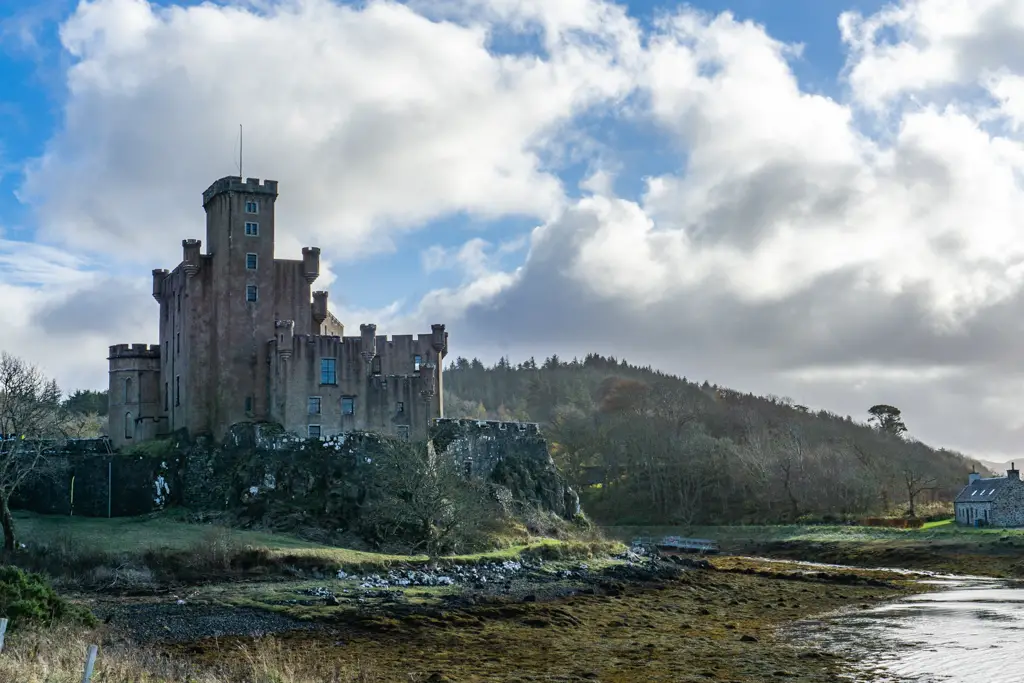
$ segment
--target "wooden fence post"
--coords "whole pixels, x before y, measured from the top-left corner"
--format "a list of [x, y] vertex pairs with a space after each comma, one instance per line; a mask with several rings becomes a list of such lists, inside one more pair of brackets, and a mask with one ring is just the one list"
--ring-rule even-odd
[[0, 618], [0, 653], [2, 653], [4, 645], [6, 631], [8, 624], [8, 618]]
[[88, 645], [87, 656], [82, 683], [90, 683], [97, 654], [98, 649], [96, 645]]

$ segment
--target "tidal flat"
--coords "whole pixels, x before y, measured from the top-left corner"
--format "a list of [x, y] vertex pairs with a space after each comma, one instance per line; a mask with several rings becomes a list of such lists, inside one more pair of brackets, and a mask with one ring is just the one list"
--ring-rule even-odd
[[[139, 646], [188, 663], [194, 672], [235, 671], [262, 651], [274, 652], [276, 667], [288, 677], [261, 679], [269, 681], [750, 681], [773, 680], [831, 682], [852, 664], [830, 650], [787, 638], [783, 628], [802, 619], [850, 608], [862, 609], [929, 589], [906, 575], [878, 571], [839, 569], [817, 570], [732, 557], [718, 557], [706, 568], [651, 561], [598, 565], [573, 573], [571, 565], [547, 566], [501, 586], [360, 588], [358, 581], [247, 582], [199, 587], [183, 605], [160, 596], [108, 597], [92, 603], [98, 615], [110, 617], [101, 636], [111, 657]], [[197, 632], [185, 641], [172, 635], [184, 625], [204, 622], [216, 629], [216, 635]], [[239, 619], [264, 635], [232, 635], [224, 620]], [[257, 680], [227, 676], [219, 680]]]

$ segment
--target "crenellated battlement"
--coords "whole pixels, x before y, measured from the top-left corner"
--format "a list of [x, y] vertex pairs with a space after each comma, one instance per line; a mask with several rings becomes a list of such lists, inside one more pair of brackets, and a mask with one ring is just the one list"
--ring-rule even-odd
[[228, 176], [215, 181], [203, 194], [203, 206], [205, 207], [212, 199], [221, 194], [229, 192], [235, 192], [256, 195], [267, 195], [275, 197], [278, 195], [278, 181], [272, 180], [265, 180], [261, 182], [259, 178], [246, 178], [244, 183], [240, 176]]
[[160, 345], [156, 344], [148, 345], [144, 344], [120, 344], [110, 346], [108, 360], [118, 358], [152, 358], [156, 359], [160, 358]]

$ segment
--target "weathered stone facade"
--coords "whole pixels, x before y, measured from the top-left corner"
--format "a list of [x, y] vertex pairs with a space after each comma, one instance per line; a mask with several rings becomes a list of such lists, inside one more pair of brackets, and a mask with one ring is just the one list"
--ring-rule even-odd
[[1020, 476], [1020, 472], [1011, 465], [1005, 477], [982, 478], [976, 473], [970, 474], [968, 484], [957, 496], [954, 503], [955, 519], [958, 524], [975, 526], [1016, 527], [1024, 526], [1024, 481]]
[[362, 325], [359, 337], [344, 337], [344, 325], [327, 310], [327, 291], [310, 291], [319, 274], [320, 248], [304, 247], [301, 260], [275, 259], [275, 206], [278, 195], [277, 181], [226, 177], [215, 182], [202, 194], [206, 218], [206, 255], [199, 239], [183, 239], [182, 262], [173, 270], [153, 269], [153, 295], [160, 305], [160, 343], [110, 346], [109, 432], [116, 448], [186, 429], [189, 434], [210, 434], [219, 440], [232, 424], [248, 421], [281, 422], [288, 430], [315, 437], [357, 430], [377, 431], [395, 436], [426, 439], [430, 419], [442, 416], [442, 361], [448, 350], [444, 325], [433, 325], [430, 334], [378, 337], [375, 325]]

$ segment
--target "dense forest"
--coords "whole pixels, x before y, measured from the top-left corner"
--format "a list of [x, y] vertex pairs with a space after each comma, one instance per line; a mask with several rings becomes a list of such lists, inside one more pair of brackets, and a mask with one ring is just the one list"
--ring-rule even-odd
[[908, 436], [897, 407], [865, 405], [865, 423], [825, 411], [813, 412], [787, 398], [743, 394], [705, 382], [700, 384], [611, 358], [592, 355], [566, 362], [555, 356], [538, 365], [533, 359], [515, 366], [504, 358], [491, 368], [476, 360], [456, 359], [445, 371], [445, 411], [447, 416], [542, 422], [556, 461], [579, 492], [589, 515], [606, 524], [689, 524], [842, 519], [870, 514], [913, 514], [923, 502], [950, 500], [963, 485], [974, 463], [957, 452], [932, 448]]

